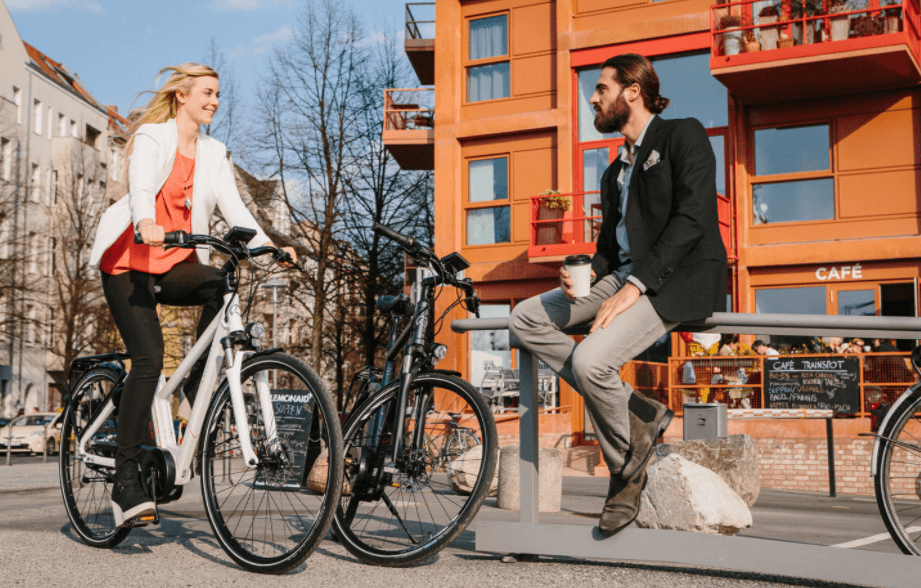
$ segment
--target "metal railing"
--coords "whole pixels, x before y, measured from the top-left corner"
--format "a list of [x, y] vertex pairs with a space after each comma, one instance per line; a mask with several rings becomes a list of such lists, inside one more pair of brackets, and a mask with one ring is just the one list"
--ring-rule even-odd
[[419, 20], [412, 12], [410, 7], [427, 7], [426, 9], [418, 10], [416, 12], [430, 12], [429, 7], [434, 12], [435, 2], [429, 3], [407, 3], [405, 6], [405, 17], [406, 39], [417, 40], [426, 40], [435, 38], [435, 22], [433, 15], [430, 20]]
[[814, 45], [906, 31], [914, 42], [919, 39], [919, 9], [917, 0], [904, 0], [904, 4], [898, 2], [882, 5], [879, 0], [870, 0], [867, 8], [850, 9], [847, 3], [833, 3], [828, 0], [781, 0], [769, 5], [762, 1], [748, 0], [712, 6], [710, 13], [712, 42], [711, 56], [732, 55], [748, 52], [781, 49], [804, 45]]
[[[384, 93], [384, 131], [415, 130], [432, 130], [434, 126], [434, 108], [426, 104], [433, 104], [434, 89], [417, 88], [415, 89], [386, 89]], [[400, 93], [400, 102], [395, 99], [396, 93]]]
[[596, 241], [602, 224], [600, 191], [590, 191], [560, 194], [543, 194], [530, 197], [530, 223], [529, 256], [581, 253], [578, 245], [588, 245], [586, 252], [594, 253], [594, 247], [590, 245]]

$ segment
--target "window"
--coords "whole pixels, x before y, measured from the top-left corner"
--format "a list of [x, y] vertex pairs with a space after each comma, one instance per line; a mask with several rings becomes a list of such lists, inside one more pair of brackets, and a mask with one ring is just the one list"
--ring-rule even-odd
[[101, 134], [100, 132], [90, 125], [86, 125], [85, 134], [85, 143], [90, 146], [96, 148], [97, 146], [97, 141]]
[[51, 200], [51, 204], [57, 204], [58, 200], [58, 179], [59, 175], [57, 170], [51, 170], [50, 174], [49, 191], [49, 199]]
[[30, 200], [33, 202], [40, 202], [41, 188], [41, 181], [40, 168], [38, 164], [32, 164], [31, 169], [30, 184], [29, 188], [30, 192]]
[[755, 175], [759, 177], [771, 176], [772, 182], [752, 181], [753, 224], [758, 225], [782, 222], [798, 222], [835, 219], [835, 203], [834, 180], [831, 176], [830, 129], [828, 124], [795, 127], [758, 129], [754, 131]]
[[33, 108], [33, 132], [38, 135], [42, 135], [42, 113], [43, 113], [41, 101], [35, 98]]
[[71, 119], [70, 122], [70, 135], [74, 138], [79, 138], [79, 129], [75, 120]]
[[58, 117], [58, 137], [67, 137], [67, 119], [64, 113], [59, 112]]
[[469, 21], [469, 44], [468, 61], [477, 63], [467, 68], [467, 102], [473, 102], [510, 97], [510, 66], [508, 58], [508, 28], [507, 15], [493, 16]]
[[[510, 241], [510, 209], [508, 205], [508, 157], [470, 161], [468, 169], [468, 204], [480, 206], [469, 207], [466, 214], [467, 228], [467, 245], [482, 245], [498, 243], [506, 243]], [[499, 200], [507, 202], [505, 206], [491, 206], [492, 203]]]
[[[826, 288], [822, 286], [809, 286], [766, 289], [759, 289], [755, 290], [756, 300], [756, 312], [761, 313], [812, 314], [823, 315], [827, 314], [826, 299]], [[760, 339], [765, 340], [775, 346], [787, 345], [794, 347], [809, 346], [809, 336], [798, 336], [756, 335]]]
[[13, 89], [13, 101], [16, 108], [16, 112], [17, 124], [22, 124], [22, 91], [18, 88], [14, 86]]
[[37, 243], [38, 245], [37, 236], [34, 232], [30, 232], [27, 240], [26, 241], [27, 251], [26, 253], [28, 257], [27, 272], [29, 274], [37, 274]]
[[11, 176], [12, 148], [12, 142], [8, 139], [0, 137], [0, 180], [9, 181]]
[[47, 125], [46, 127], [47, 131], [47, 135], [49, 139], [53, 138], [52, 114], [53, 115], [52, 109], [49, 105], [47, 112]]
[[36, 330], [35, 326], [36, 316], [34, 305], [30, 304], [26, 306], [26, 344], [33, 345], [35, 344]]
[[[501, 370], [512, 370], [512, 354], [509, 342], [509, 335], [507, 329], [499, 331], [475, 331], [470, 333], [469, 338], [470, 351], [469, 356], [470, 365], [469, 380], [473, 385], [479, 388], [484, 386], [488, 387], [492, 384], [501, 381]], [[510, 313], [510, 304], [483, 304], [480, 308], [480, 317], [485, 318], [508, 318]], [[489, 390], [496, 392], [502, 392], [498, 390]]]

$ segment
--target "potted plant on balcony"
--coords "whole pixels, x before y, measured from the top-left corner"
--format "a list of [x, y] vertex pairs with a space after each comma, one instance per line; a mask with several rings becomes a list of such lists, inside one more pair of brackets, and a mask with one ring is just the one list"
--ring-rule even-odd
[[[744, 30], [743, 37], [743, 46], [746, 53], [758, 52], [762, 47], [755, 34], [755, 29], [749, 28]], [[743, 16], [743, 26], [752, 26], [752, 19], [748, 16]]]
[[[801, 3], [795, 0], [792, 6], [793, 7], [792, 18], [796, 19], [801, 18], [804, 11], [807, 18], [819, 16], [823, 15], [825, 10], [823, 0], [805, 0]], [[804, 25], [803, 44], [813, 44], [821, 41], [820, 34], [822, 20], [807, 20]]]
[[[734, 30], [725, 32], [720, 35], [720, 46], [722, 55], [736, 55], [741, 53], [743, 37], [743, 31], [739, 30]], [[721, 30], [734, 28], [742, 26], [742, 18], [738, 15], [730, 15], [721, 16], [719, 24]]]
[[885, 0], [880, 4], [883, 8], [884, 30], [886, 34], [899, 32], [901, 25], [901, 15], [902, 11], [901, 6], [901, 0]]
[[[572, 205], [571, 197], [563, 196], [556, 190], [546, 190], [540, 194], [538, 213], [538, 220], [548, 220], [563, 219], [565, 212], [571, 209]], [[537, 224], [536, 244], [541, 245], [558, 244], [562, 243], [563, 221], [543, 223]]]
[[779, 26], [759, 26], [762, 25], [769, 25], [778, 22], [780, 16], [777, 7], [773, 5], [768, 5], [761, 9], [758, 16], [758, 22], [760, 34], [761, 50], [771, 50], [777, 48], [777, 42], [780, 30]]
[[[840, 16], [833, 16], [830, 20], [830, 37], [831, 41], [838, 41], [847, 39], [850, 27], [849, 17], [845, 14]], [[829, 14], [837, 14], [850, 11], [851, 7], [849, 1], [833, 0], [828, 10]]]

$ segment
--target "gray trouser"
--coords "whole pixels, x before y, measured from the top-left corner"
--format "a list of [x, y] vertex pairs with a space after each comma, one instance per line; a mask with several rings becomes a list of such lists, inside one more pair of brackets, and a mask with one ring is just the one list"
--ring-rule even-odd
[[615, 294], [623, 286], [617, 277], [610, 275], [598, 281], [592, 288], [589, 296], [572, 301], [558, 288], [517, 304], [510, 315], [509, 329], [523, 347], [529, 350], [581, 394], [594, 425], [598, 441], [606, 463], [613, 475], [621, 471], [630, 447], [630, 433], [628, 401], [633, 389], [619, 378], [619, 369], [678, 324], [662, 320], [644, 294], [635, 304], [615, 318], [607, 328], [600, 328], [588, 335], [578, 344], [561, 330], [593, 320], [603, 302]]

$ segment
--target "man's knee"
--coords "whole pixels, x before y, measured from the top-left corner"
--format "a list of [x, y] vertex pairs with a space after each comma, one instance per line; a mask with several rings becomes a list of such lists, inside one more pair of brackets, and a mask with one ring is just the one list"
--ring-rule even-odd
[[612, 365], [604, 354], [599, 354], [598, 350], [584, 344], [578, 344], [575, 349], [572, 356], [572, 372], [580, 391], [585, 394], [597, 389], [602, 385], [609, 382], [611, 377], [619, 378], [620, 365]]
[[527, 333], [531, 331], [535, 325], [535, 323], [531, 315], [530, 308], [532, 299], [528, 299], [516, 305], [511, 311], [508, 323], [510, 333], [518, 339], [522, 341], [523, 336], [527, 337]]

